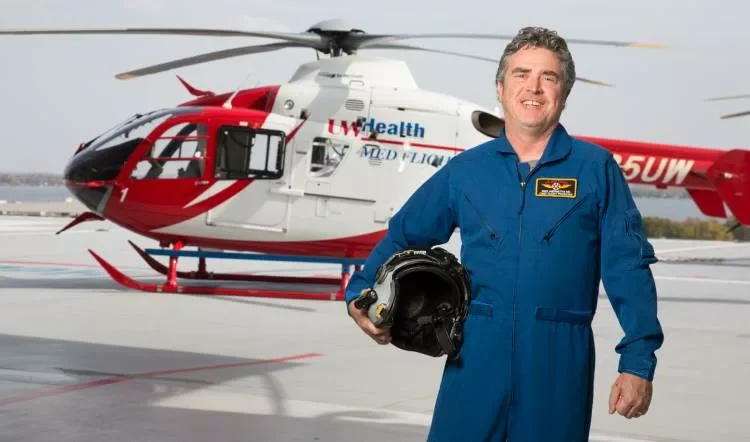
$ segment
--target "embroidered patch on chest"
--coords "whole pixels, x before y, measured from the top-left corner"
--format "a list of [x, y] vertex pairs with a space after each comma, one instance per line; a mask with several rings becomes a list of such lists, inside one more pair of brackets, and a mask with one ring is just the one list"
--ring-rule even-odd
[[535, 185], [535, 195], [539, 197], [566, 198], [575, 198], [577, 193], [577, 179], [573, 178], [537, 178]]

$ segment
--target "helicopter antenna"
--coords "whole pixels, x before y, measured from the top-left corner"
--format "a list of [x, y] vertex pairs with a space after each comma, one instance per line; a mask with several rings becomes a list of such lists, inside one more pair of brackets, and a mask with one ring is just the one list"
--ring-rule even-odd
[[232, 109], [232, 101], [236, 96], [239, 92], [244, 84], [248, 81], [252, 73], [248, 73], [246, 77], [244, 79], [237, 87], [234, 91], [223, 104], [222, 107], [226, 108], [227, 109]]

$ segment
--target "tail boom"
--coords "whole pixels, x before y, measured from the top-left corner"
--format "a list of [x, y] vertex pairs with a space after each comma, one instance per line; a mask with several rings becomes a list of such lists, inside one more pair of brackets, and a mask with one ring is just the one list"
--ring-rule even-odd
[[725, 204], [733, 215], [742, 225], [750, 225], [750, 151], [742, 150], [724, 150], [622, 140], [578, 136], [577, 138], [592, 142], [605, 148], [611, 152], [621, 168], [626, 179], [631, 184], [650, 185], [662, 189], [670, 187], [681, 187], [686, 189], [703, 214], [714, 217], [726, 217]]

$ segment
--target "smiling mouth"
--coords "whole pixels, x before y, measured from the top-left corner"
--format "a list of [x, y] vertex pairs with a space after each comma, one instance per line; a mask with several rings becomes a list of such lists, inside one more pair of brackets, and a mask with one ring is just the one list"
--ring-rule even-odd
[[535, 109], [541, 107], [542, 104], [540, 102], [533, 100], [525, 100], [521, 102], [524, 107], [529, 108], [533, 108]]

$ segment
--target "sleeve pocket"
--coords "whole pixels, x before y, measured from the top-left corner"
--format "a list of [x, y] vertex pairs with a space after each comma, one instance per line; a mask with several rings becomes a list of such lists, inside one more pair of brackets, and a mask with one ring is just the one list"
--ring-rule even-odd
[[589, 310], [574, 310], [545, 307], [537, 307], [536, 312], [536, 319], [557, 322], [564, 322], [582, 324], [590, 323], [593, 318], [593, 313]]
[[635, 207], [627, 210], [625, 214], [626, 228], [626, 233], [635, 243], [638, 259], [635, 265], [642, 267], [646, 267], [651, 264], [658, 262], [653, 247], [647, 239], [645, 230], [640, 212]]

